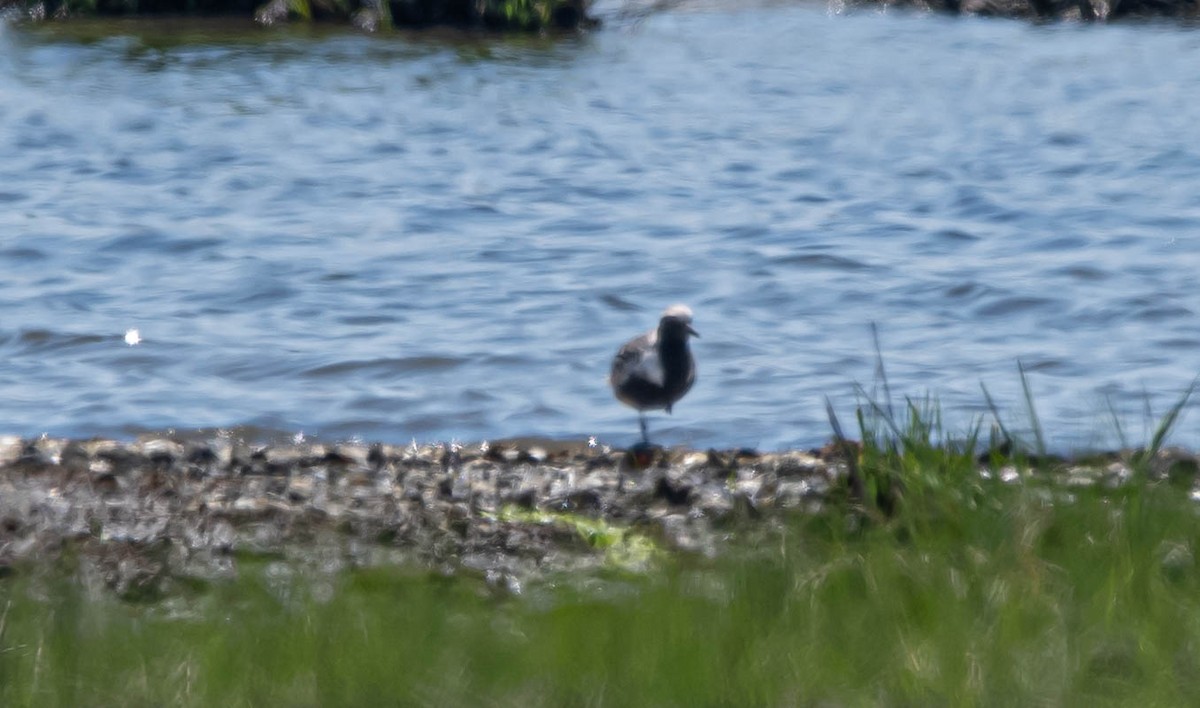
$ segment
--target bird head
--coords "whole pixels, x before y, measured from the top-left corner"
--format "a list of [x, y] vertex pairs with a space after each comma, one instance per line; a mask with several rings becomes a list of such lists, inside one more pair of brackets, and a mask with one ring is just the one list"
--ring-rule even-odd
[[678, 304], [670, 306], [663, 312], [659, 325], [659, 333], [661, 337], [686, 339], [689, 335], [699, 337], [699, 333], [692, 327], [692, 310], [685, 305]]

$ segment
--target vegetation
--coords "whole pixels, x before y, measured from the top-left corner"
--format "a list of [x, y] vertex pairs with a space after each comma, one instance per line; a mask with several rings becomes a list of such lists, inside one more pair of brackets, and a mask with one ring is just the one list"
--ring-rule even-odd
[[[367, 31], [387, 30], [393, 27], [450, 26], [477, 29], [517, 31], [575, 30], [597, 26], [600, 22], [589, 14], [591, 0], [0, 0], [0, 9], [8, 17], [20, 16], [38, 21], [73, 17], [160, 16], [222, 16], [252, 18], [262, 25], [312, 21], [348, 22]], [[830, 0], [830, 6], [842, 11], [871, 10], [894, 7], [921, 12], [1018, 18], [1042, 22], [1058, 20], [1100, 22], [1170, 17], [1190, 24], [1200, 17], [1200, 0]], [[635, 21], [682, 6], [688, 0], [652, 0], [648, 2], [628, 1], [612, 14], [619, 21]]]
[[[325, 579], [299, 578], [278, 559], [242, 567], [238, 580], [198, 584], [182, 596], [138, 603], [89, 594], [66, 567], [57, 573], [19, 572], [0, 582], [0, 704], [7, 706], [608, 705], [1193, 705], [1200, 702], [1200, 525], [1191, 495], [1196, 465], [1162, 468], [1160, 449], [1188, 400], [1190, 389], [1163, 419], [1148, 448], [1094, 473], [1096, 465], [1055, 459], [1017, 439], [999, 419], [956, 437], [941, 428], [936, 402], [906, 400], [898, 416], [890, 403], [867, 400], [858, 416], [862, 445], [845, 440], [833, 415], [838, 441], [850, 455], [847, 490], [824, 512], [733, 528], [734, 550], [717, 558], [669, 557], [647, 545], [638, 564], [615, 563], [583, 576], [555, 577], [524, 586], [394, 568], [362, 569]], [[567, 524], [600, 548], [643, 548], [636, 534], [550, 514], [537, 522]], [[1027, 393], [1035, 440], [1040, 438], [1031, 396]]]
[[334, 21], [349, 22], [368, 30], [388, 29], [394, 26], [421, 27], [440, 25], [497, 30], [535, 31], [558, 29], [579, 29], [595, 23], [587, 14], [589, 0], [0, 0], [0, 10], [15, 10], [21, 15], [37, 20], [86, 16], [239, 16], [249, 18], [266, 25], [288, 22]]

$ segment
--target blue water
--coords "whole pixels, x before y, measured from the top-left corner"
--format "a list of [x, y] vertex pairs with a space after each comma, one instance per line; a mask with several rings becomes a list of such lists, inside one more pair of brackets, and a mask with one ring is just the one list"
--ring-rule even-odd
[[[1120, 445], [1110, 408], [1133, 444], [1200, 372], [1198, 267], [1200, 262], [1200, 32], [1163, 25], [1104, 27], [872, 14], [833, 16], [818, 7], [775, 6], [666, 13], [576, 38], [542, 41], [213, 28], [183, 38], [138, 24], [102, 27], [109, 39], [82, 39], [74, 29], [0, 28], [0, 433], [88, 436], [220, 427], [328, 439], [463, 441], [529, 435], [626, 443], [636, 438], [636, 415], [613, 400], [605, 380], [612, 353], [676, 301], [696, 310], [698, 383], [671, 416], [653, 415], [650, 426], [657, 442], [701, 446], [810, 447], [827, 440], [826, 395], [851, 429], [858, 384], [870, 391], [876, 379], [870, 323], [877, 323], [893, 396], [936, 396], [952, 429], [964, 429], [984, 411], [983, 383], [1016, 428], [1028, 427], [1016, 364], [1024, 363], [1049, 442], [1058, 449]], [[1200, 444], [1195, 416], [1179, 426], [1176, 442]]]

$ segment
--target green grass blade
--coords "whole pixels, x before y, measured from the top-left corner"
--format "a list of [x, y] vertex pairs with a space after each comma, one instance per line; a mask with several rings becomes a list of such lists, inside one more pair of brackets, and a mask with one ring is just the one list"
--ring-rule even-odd
[[999, 412], [998, 407], [986, 386], [981, 381], [980, 386], [986, 403], [992, 415], [994, 423], [999, 429], [1006, 442], [1012, 442], [1013, 438], [1004, 424]]
[[1200, 380], [1198, 376], [1189, 386], [1175, 403], [1161, 419], [1156, 427], [1150, 443], [1143, 453], [1143, 462], [1147, 462], [1159, 453], [1165, 440], [1177, 423], [1193, 392]]
[[876, 367], [875, 374], [877, 382], [883, 387], [884, 397], [889, 418], [895, 419], [895, 415], [892, 403], [892, 396], [889, 382], [884, 364], [877, 323], [873, 322], [870, 325], [873, 344], [876, 356]]
[[1130, 446], [1118, 414], [1110, 396], [1105, 396], [1106, 405], [1110, 414], [1120, 447], [1125, 450]]
[[1034, 404], [1034, 399], [1025, 369], [1022, 363], [1018, 360], [1018, 368], [1025, 400], [1037, 447], [1036, 446], [1038, 456], [1042, 458], [1046, 458], [1046, 448], [1044, 432]]

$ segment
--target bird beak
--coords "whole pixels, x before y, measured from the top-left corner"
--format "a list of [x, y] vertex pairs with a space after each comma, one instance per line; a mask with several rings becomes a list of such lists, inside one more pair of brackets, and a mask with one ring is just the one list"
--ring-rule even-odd
[[700, 337], [699, 333], [689, 324], [688, 326], [687, 324], [687, 330], [690, 334], [691, 335], [698, 338]]

